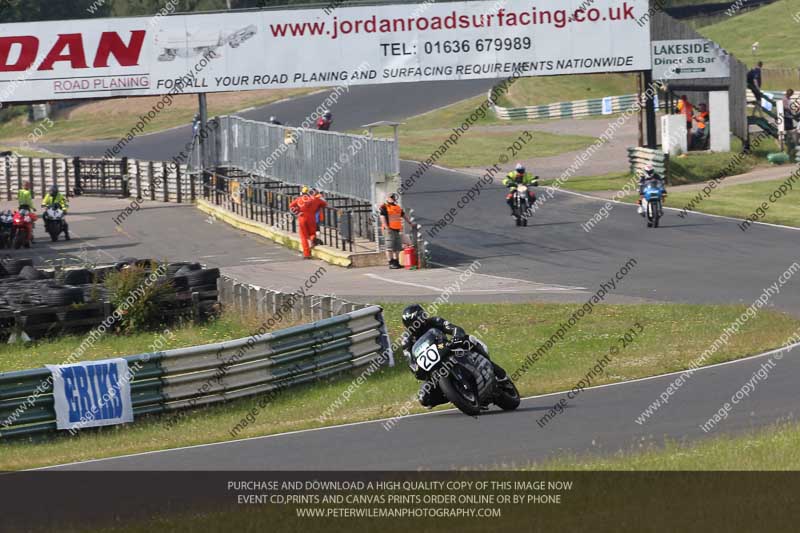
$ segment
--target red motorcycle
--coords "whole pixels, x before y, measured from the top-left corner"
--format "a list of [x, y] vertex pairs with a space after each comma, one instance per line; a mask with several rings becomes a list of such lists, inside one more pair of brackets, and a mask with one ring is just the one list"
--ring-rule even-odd
[[23, 246], [29, 249], [33, 236], [33, 223], [37, 218], [36, 214], [26, 209], [22, 209], [14, 212], [13, 219], [14, 232], [13, 245], [13, 249], [18, 249]]

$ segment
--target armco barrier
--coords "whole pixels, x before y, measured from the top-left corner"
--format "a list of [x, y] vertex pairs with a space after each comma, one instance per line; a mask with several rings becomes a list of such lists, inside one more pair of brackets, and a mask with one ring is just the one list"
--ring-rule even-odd
[[[126, 357], [131, 377], [131, 391], [134, 416], [166, 412], [282, 390], [310, 382], [366, 365], [387, 353], [390, 345], [381, 307], [372, 306], [312, 323], [261, 335], [213, 344], [135, 355]], [[51, 372], [46, 368], [0, 373], [0, 439], [9, 437], [55, 431], [56, 427]]]
[[[493, 106], [495, 114], [500, 120], [511, 120], [522, 119], [526, 120], [547, 119], [567, 119], [603, 115], [603, 98], [596, 98], [583, 100], [560, 102], [516, 108], [507, 108], [499, 106]], [[618, 113], [634, 108], [637, 98], [636, 94], [611, 96], [611, 114]]]
[[370, 306], [369, 305], [350, 302], [331, 295], [293, 294], [267, 289], [238, 281], [224, 275], [217, 280], [218, 300], [225, 308], [240, 314], [252, 316], [265, 316], [276, 315], [280, 309], [286, 309], [286, 313], [291, 315], [292, 321], [320, 320], [359, 310]]
[[659, 149], [653, 149], [642, 147], [628, 147], [628, 155], [631, 173], [638, 176], [648, 164], [653, 166], [655, 171], [662, 176], [667, 184], [669, 184], [669, 155], [664, 153]]

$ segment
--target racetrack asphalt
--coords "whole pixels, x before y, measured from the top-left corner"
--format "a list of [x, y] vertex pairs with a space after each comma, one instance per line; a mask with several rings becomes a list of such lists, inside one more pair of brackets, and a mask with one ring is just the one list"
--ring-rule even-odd
[[[518, 279], [547, 286], [580, 287], [570, 298], [580, 302], [610, 278], [632, 257], [637, 263], [612, 293], [635, 301], [749, 304], [798, 259], [798, 230], [760, 225], [741, 231], [734, 220], [698, 214], [680, 218], [668, 209], [659, 229], [648, 229], [631, 205], [612, 204], [607, 216], [588, 232], [581, 227], [607, 204], [602, 200], [564, 191], [557, 192], [536, 211], [527, 228], [516, 228], [503, 201], [504, 189], [495, 183], [481, 189], [481, 194], [464, 209], [457, 206], [464, 193], [477, 183], [478, 177], [434, 167], [403, 197], [427, 229], [451, 208], [456, 208], [455, 220], [430, 239], [434, 262], [463, 269], [477, 259], [481, 275]], [[337, 469], [396, 469], [513, 466], [566, 453], [607, 453], [671, 439], [695, 439], [706, 435], [699, 427], [760, 367], [758, 358], [702, 370], [650, 421], [640, 426], [633, 419], [662, 393], [671, 378], [662, 377], [587, 390], [544, 429], [535, 422], [559, 398], [553, 395], [525, 400], [517, 413], [482, 415], [477, 421], [453, 411], [410, 417], [388, 433], [376, 422], [80, 464], [81, 469], [326, 469], [333, 463]], [[792, 417], [800, 401], [795, 391], [800, 364], [793, 353], [782, 360], [778, 370], [720, 426], [720, 432], [735, 432]], [[406, 108], [406, 115], [436, 107], [419, 104], [420, 94], [441, 104], [484, 92], [488, 83], [423, 88], [413, 94], [383, 92], [383, 88], [367, 88], [361, 97], [341, 101], [335, 112], [340, 130], [387, 118], [399, 118], [391, 102], [385, 115], [378, 103], [390, 96], [415, 102]], [[187, 217], [179, 232], [151, 235], [173, 251], [173, 256], [223, 255], [222, 263], [242, 256], [234, 229], [216, 227], [211, 230]], [[142, 138], [132, 145], [130, 156], [154, 159], [184, 143], [188, 135], [180, 129]], [[800, 277], [788, 281], [768, 304], [800, 316]], [[282, 103], [284, 114], [269, 106], [251, 113], [274, 114], [289, 122], [299, 123], [311, 100], [302, 105]], [[259, 252], [249, 247], [246, 254], [290, 260], [289, 252], [265, 243]], [[96, 155], [94, 144], [52, 149], [78, 155]], [[406, 178], [416, 169], [417, 163], [403, 162], [400, 173]], [[185, 207], [162, 206], [180, 220]], [[139, 249], [150, 249], [152, 240], [144, 239]], [[592, 175], [592, 160], [580, 174]], [[348, 113], [358, 118], [346, 124]], [[252, 267], [235, 264], [243, 272]], [[325, 98], [323, 93], [303, 98]], [[379, 96], [368, 100], [371, 89]]]
[[[568, 400], [566, 410], [541, 427], [538, 422], [565, 394], [559, 393], [525, 399], [515, 412], [503, 412], [495, 408], [474, 419], [452, 409], [405, 417], [386, 430], [387, 419], [262, 437], [237, 441], [146, 453], [59, 466], [55, 469], [84, 470], [309, 470], [440, 470], [462, 468], [504, 468], [521, 467], [570, 454], [582, 455], [607, 455], [621, 450], [638, 451], [663, 444], [666, 439], [679, 442], [725, 433], [739, 433], [768, 424], [792, 419], [800, 405], [800, 397], [797, 393], [797, 377], [800, 373], [800, 350], [783, 350], [779, 355], [765, 355], [700, 369], [694, 372], [648, 420], [641, 424], [635, 421], [681, 374], [675, 374], [586, 389], [574, 399]], [[764, 366], [771, 367], [767, 378], [756, 385], [755, 390], [732, 407], [726, 419], [706, 433], [701, 427]]]

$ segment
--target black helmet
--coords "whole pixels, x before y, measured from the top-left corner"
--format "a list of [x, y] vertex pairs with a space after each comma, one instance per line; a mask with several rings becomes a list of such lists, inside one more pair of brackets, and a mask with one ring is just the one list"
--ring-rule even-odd
[[58, 186], [55, 184], [53, 184], [50, 188], [50, 195], [55, 196], [59, 191]]
[[403, 325], [408, 331], [413, 331], [421, 325], [429, 317], [421, 305], [417, 304], [407, 306], [403, 311], [402, 316]]

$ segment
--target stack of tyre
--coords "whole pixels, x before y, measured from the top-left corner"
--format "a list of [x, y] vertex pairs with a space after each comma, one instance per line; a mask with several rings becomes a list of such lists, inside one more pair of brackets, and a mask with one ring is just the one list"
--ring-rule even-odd
[[178, 262], [168, 264], [166, 276], [170, 279], [177, 292], [199, 293], [199, 309], [201, 316], [207, 316], [213, 314], [217, 308], [217, 302], [216, 293], [210, 294], [217, 289], [217, 280], [220, 276], [219, 268], [204, 268], [198, 263]]
[[[99, 324], [105, 319], [102, 307], [81, 305], [112, 300], [112, 296], [103, 283], [108, 273], [136, 266], [148, 273], [153, 271], [155, 263], [148, 259], [127, 258], [113, 265], [91, 268], [77, 268], [64, 270], [57, 279], [54, 272], [34, 267], [33, 260], [24, 258], [13, 258], [0, 261], [0, 341], [8, 338], [15, 326], [15, 316], [18, 312], [22, 326], [30, 337], [39, 337], [66, 329], [84, 330]], [[196, 263], [181, 262], [167, 264], [166, 273], [160, 276], [159, 282], [169, 285], [176, 297], [165, 299], [160, 305], [166, 310], [192, 306], [192, 293], [197, 292], [200, 298], [199, 304], [201, 317], [215, 313], [217, 306], [216, 283], [220, 274], [217, 268], [207, 269]]]

